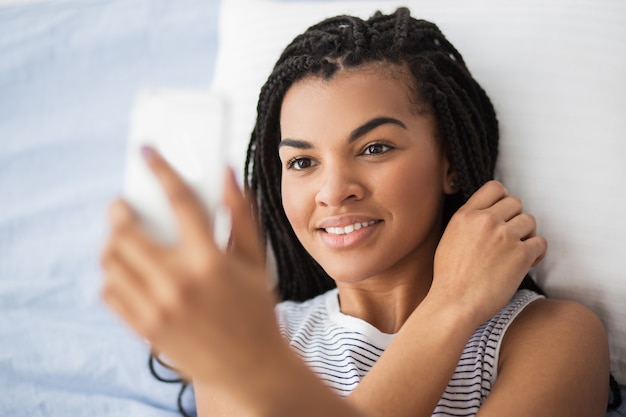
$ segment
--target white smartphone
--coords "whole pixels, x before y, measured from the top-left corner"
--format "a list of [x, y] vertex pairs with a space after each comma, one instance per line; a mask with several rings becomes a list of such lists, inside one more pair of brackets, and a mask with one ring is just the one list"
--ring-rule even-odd
[[136, 97], [132, 111], [127, 150], [123, 195], [136, 212], [148, 233], [163, 243], [174, 243], [178, 236], [178, 229], [173, 211], [162, 188], [142, 157], [141, 150], [142, 145], [149, 145], [157, 149], [198, 196], [210, 221], [214, 223], [214, 237], [222, 247], [226, 244], [230, 227], [228, 217], [220, 205], [225, 167], [227, 136], [227, 112], [225, 100], [218, 93], [206, 90], [151, 89], [142, 91]]

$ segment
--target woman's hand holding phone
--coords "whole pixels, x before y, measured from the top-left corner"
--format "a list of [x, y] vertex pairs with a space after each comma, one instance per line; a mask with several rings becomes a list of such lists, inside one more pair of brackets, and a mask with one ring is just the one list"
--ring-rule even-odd
[[275, 301], [269, 291], [264, 253], [249, 201], [244, 197], [231, 172], [225, 176], [223, 204], [231, 211], [233, 250], [224, 251], [214, 240], [209, 219], [199, 199], [158, 152], [151, 148], [144, 148], [145, 159], [164, 190], [175, 215], [180, 238], [173, 244], [162, 243], [148, 234], [129, 205], [122, 200], [115, 201], [110, 209], [109, 218], [112, 233], [101, 256], [106, 278], [102, 294], [105, 300], [137, 333], [149, 341], [157, 351], [166, 355], [187, 378], [198, 378], [210, 384], [212, 378], [220, 377], [220, 384], [237, 385], [243, 382], [227, 378], [251, 378], [247, 370], [267, 352], [271, 354], [281, 350], [283, 343], [277, 328], [273, 309]]

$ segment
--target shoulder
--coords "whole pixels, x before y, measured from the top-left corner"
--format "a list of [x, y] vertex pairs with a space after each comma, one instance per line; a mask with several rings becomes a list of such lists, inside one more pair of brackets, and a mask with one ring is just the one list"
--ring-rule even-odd
[[530, 290], [525, 289], [517, 291], [510, 301], [490, 320], [493, 321], [507, 322], [507, 326], [511, 322], [523, 311], [537, 300], [544, 299], [544, 296]]
[[522, 310], [512, 322], [503, 340], [501, 361], [506, 361], [506, 354], [521, 350], [527, 349], [529, 345], [539, 343], [545, 348], [557, 349], [562, 355], [572, 353], [573, 349], [565, 349], [565, 344], [585, 344], [580, 348], [603, 348], [606, 344], [606, 335], [604, 327], [601, 321], [589, 308], [578, 302], [545, 298], [541, 298], [531, 303]]
[[485, 406], [499, 408], [493, 404], [515, 408], [520, 415], [535, 415], [604, 416], [608, 395], [608, 384], [609, 372], [607, 335], [601, 321], [589, 308], [577, 302], [551, 299], [538, 299], [525, 307], [511, 323], [503, 339], [498, 364], [498, 378]]

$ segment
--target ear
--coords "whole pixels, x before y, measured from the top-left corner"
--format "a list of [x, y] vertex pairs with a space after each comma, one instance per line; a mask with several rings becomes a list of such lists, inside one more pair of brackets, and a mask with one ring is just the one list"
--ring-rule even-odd
[[444, 152], [442, 159], [442, 178], [443, 182], [442, 187], [444, 194], [451, 195], [457, 193], [460, 189], [458, 177], [456, 170], [447, 152]]

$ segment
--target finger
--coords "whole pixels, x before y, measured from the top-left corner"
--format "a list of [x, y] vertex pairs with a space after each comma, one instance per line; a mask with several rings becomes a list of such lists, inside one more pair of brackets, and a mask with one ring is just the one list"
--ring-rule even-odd
[[129, 276], [136, 281], [142, 291], [158, 300], [168, 301], [173, 293], [173, 288], [175, 284], [172, 279], [167, 273], [168, 267], [171, 267], [172, 248], [164, 247], [145, 232], [139, 223], [131, 208], [123, 200], [117, 200], [111, 207], [109, 211], [109, 217], [113, 227], [113, 232], [103, 252], [103, 266], [113, 262], [123, 263], [125, 269], [132, 271]]
[[493, 210], [493, 211], [497, 217], [506, 222], [512, 219], [516, 216], [522, 213], [523, 209], [521, 201], [518, 197], [509, 195], [502, 198], [496, 202], [490, 207], [485, 210]]
[[149, 236], [139, 227], [135, 225], [134, 227], [127, 227], [113, 234], [110, 241], [110, 250], [114, 259], [124, 264], [127, 269], [132, 273], [132, 277], [137, 281], [146, 295], [152, 297], [158, 302], [168, 303], [176, 292], [179, 276], [171, 272], [176, 266], [173, 260], [173, 249], [162, 247]]
[[265, 260], [259, 229], [256, 221], [253, 215], [251, 202], [243, 194], [236, 182], [234, 172], [229, 168], [225, 176], [224, 193], [224, 202], [231, 209], [232, 223], [232, 231], [231, 236], [233, 252], [241, 256], [250, 262], [257, 265], [263, 265]]
[[136, 330], [140, 329], [141, 316], [147, 311], [149, 311], [151, 303], [147, 297], [143, 287], [131, 271], [127, 268], [118, 260], [110, 257], [105, 263], [106, 280], [102, 290], [102, 298], [119, 316]]
[[159, 301], [153, 298], [140, 284], [134, 275], [133, 271], [121, 262], [111, 262], [107, 267], [107, 277], [105, 285], [102, 291], [102, 298], [137, 334], [150, 344], [154, 343], [162, 336], [163, 310]]
[[123, 299], [114, 291], [108, 288], [104, 288], [101, 293], [101, 296], [103, 300], [114, 313], [115, 313], [125, 322], [132, 328], [135, 329], [134, 322], [136, 315], [134, 309], [130, 303], [124, 299]]
[[506, 225], [509, 229], [511, 233], [515, 238], [519, 238], [522, 243], [526, 246], [531, 260], [531, 267], [536, 266], [545, 257], [547, 250], [547, 240], [543, 237], [536, 234], [536, 222], [535, 217], [527, 213], [522, 213], [509, 221]]
[[172, 208], [179, 227], [182, 240], [193, 241], [205, 245], [209, 245], [215, 247], [211, 238], [212, 234], [212, 228], [209, 220], [206, 214], [202, 203], [190, 187], [188, 187], [176, 172], [164, 158], [152, 147], [146, 146], [141, 149], [145, 160], [163, 188]]
[[522, 240], [522, 241], [530, 238], [536, 236], [536, 222], [535, 217], [527, 213], [522, 213], [515, 216], [511, 219], [505, 224], [512, 236], [516, 239]]
[[531, 267], [537, 266], [545, 257], [547, 253], [547, 249], [548, 245], [546, 239], [541, 236], [535, 236], [530, 238], [523, 241], [526, 246], [530, 252], [531, 259], [533, 259]]
[[165, 320], [163, 304], [144, 289], [133, 270], [118, 259], [114, 258], [106, 264], [106, 281], [102, 292], [102, 296], [106, 303], [140, 336], [151, 343], [156, 342], [163, 334], [162, 330]]
[[464, 206], [480, 210], [488, 208], [492, 206], [501, 199], [509, 195], [505, 187], [499, 181], [489, 181], [477, 190], [468, 200]]
[[115, 230], [119, 230], [129, 226], [133, 224], [136, 220], [135, 214], [128, 204], [124, 200], [118, 199], [113, 202], [109, 207], [107, 214], [107, 218], [111, 227]]

